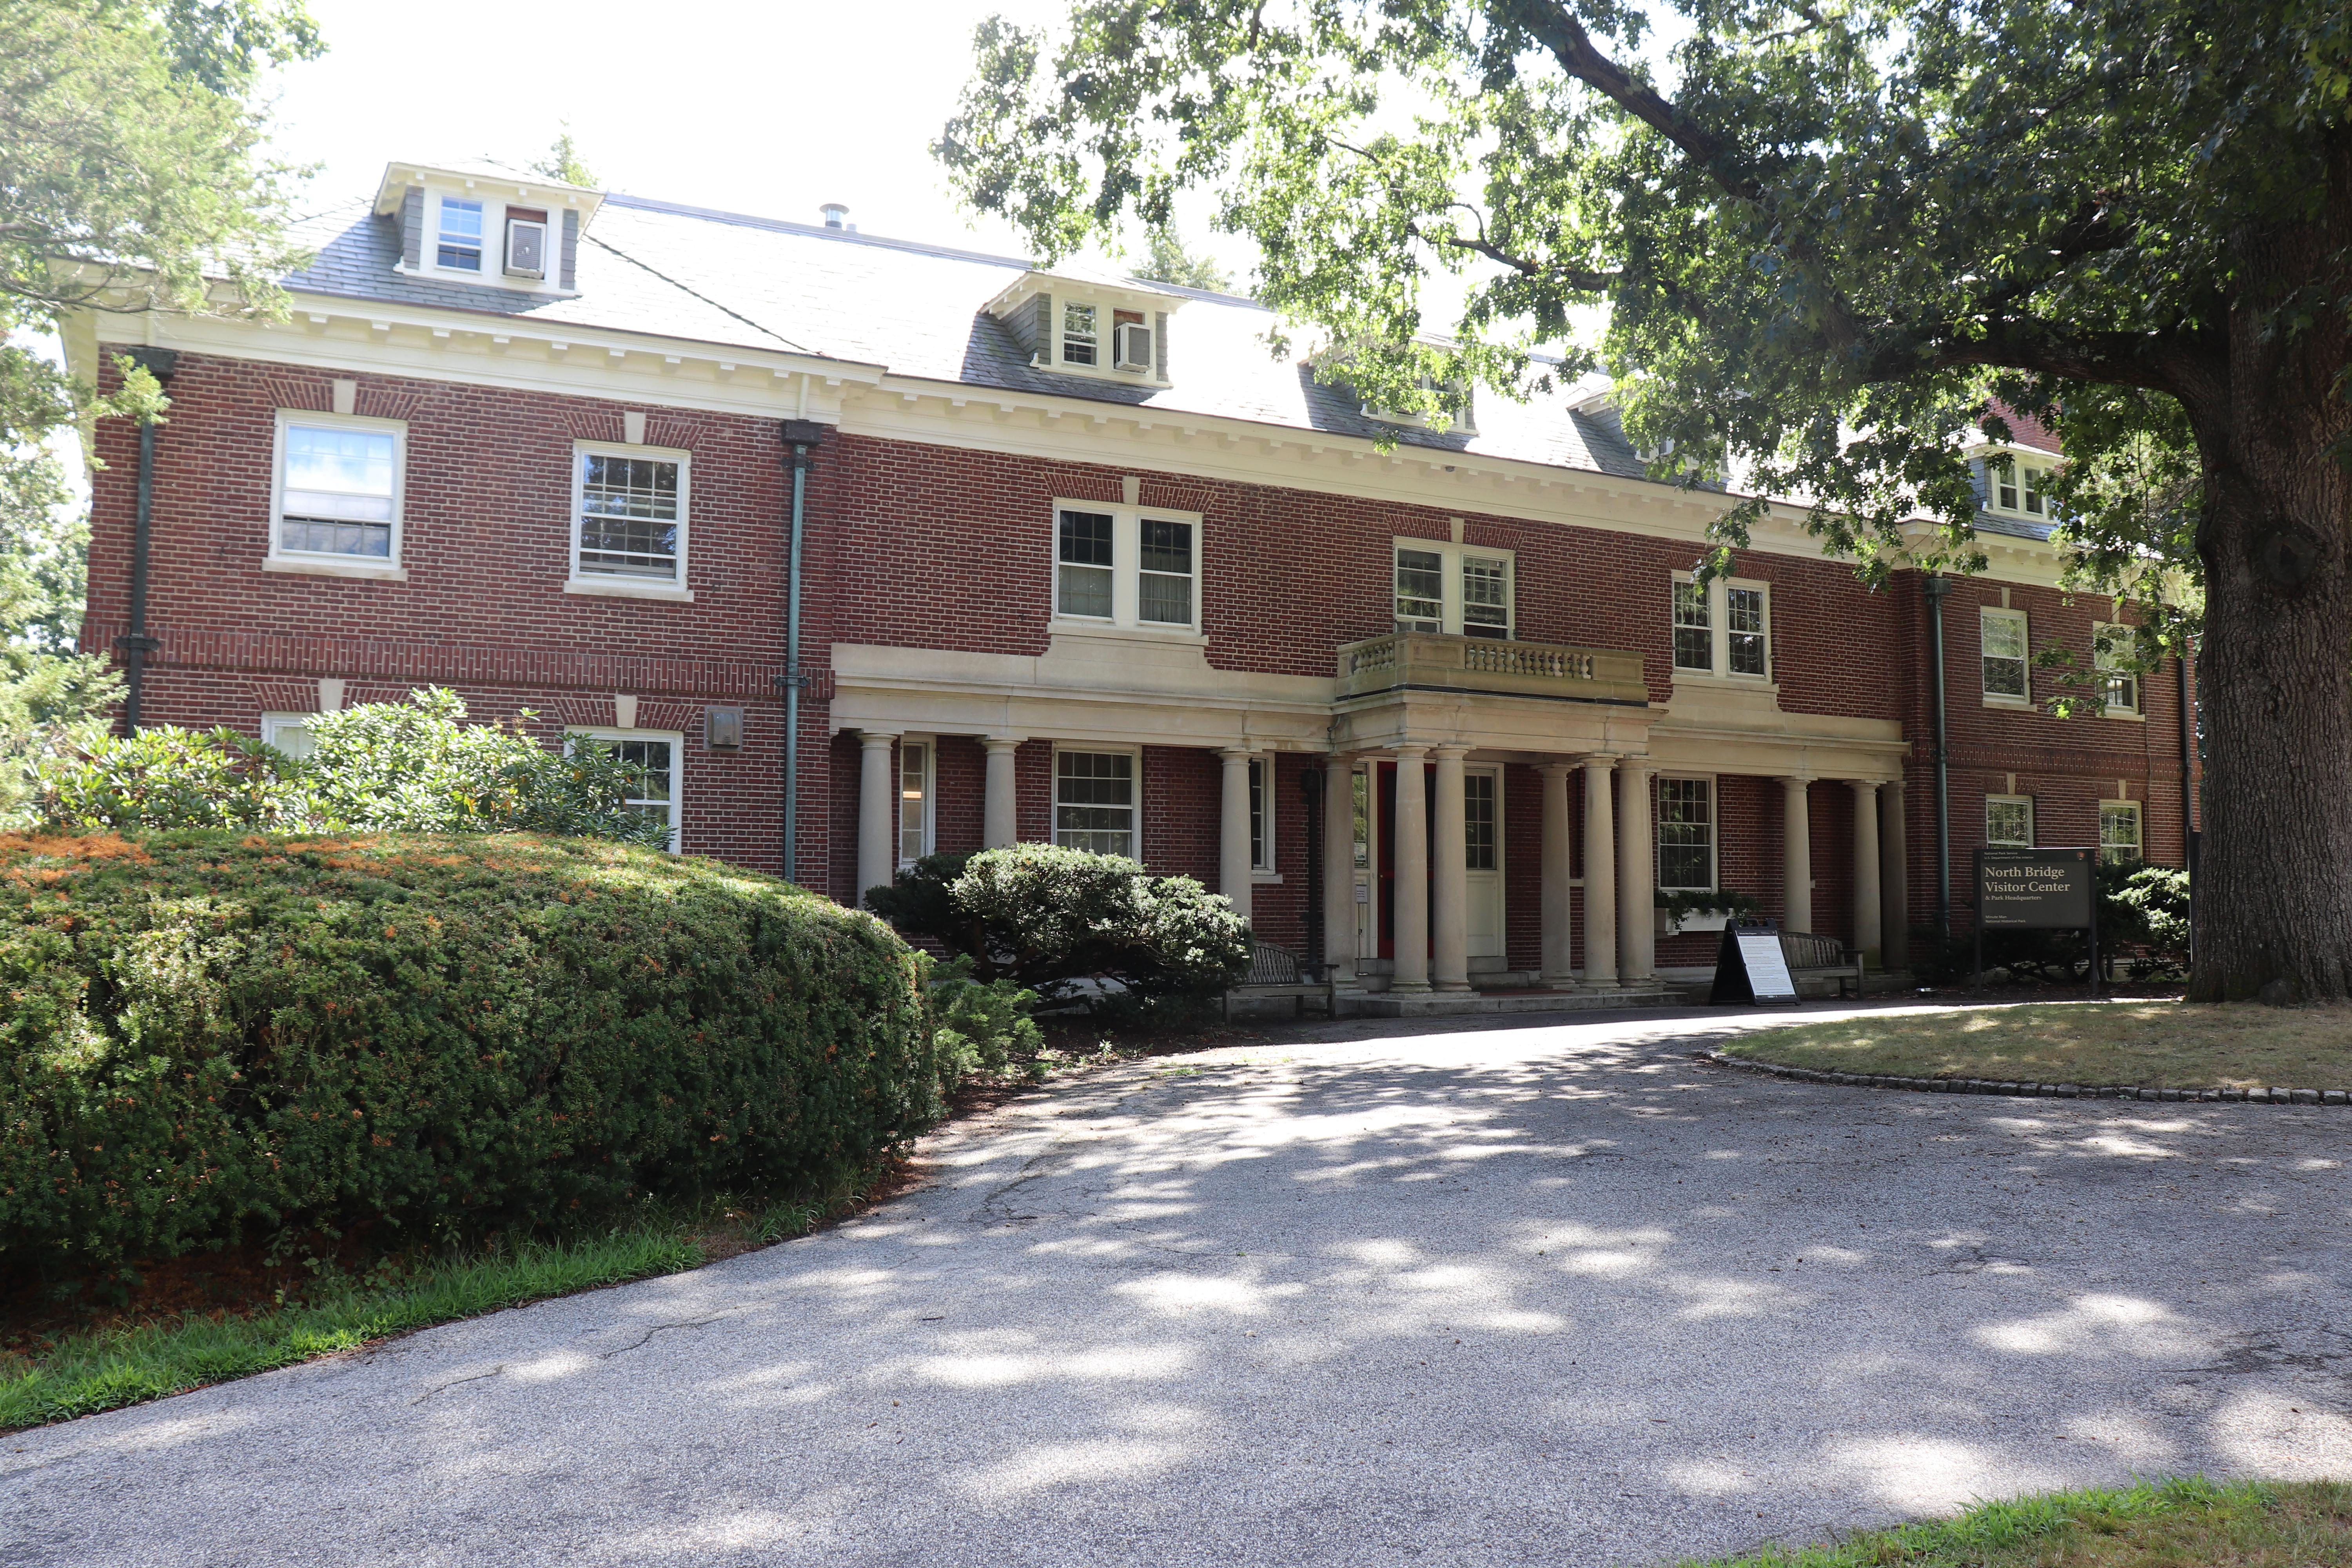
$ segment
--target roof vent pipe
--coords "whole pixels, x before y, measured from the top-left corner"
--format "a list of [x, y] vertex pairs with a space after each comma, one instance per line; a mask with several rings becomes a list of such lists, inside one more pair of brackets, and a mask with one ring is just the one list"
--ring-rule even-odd
[[848, 209], [845, 204], [828, 202], [821, 205], [821, 212], [825, 228], [839, 230], [847, 227], [845, 221]]

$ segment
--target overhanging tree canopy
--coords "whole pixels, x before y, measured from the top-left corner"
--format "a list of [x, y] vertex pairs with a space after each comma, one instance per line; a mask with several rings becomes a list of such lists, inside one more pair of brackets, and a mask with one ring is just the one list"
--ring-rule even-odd
[[[1898, 565], [1972, 568], [1975, 501], [1958, 437], [1973, 425], [2003, 437], [2003, 406], [2049, 425], [2070, 456], [2055, 491], [2084, 572], [2147, 603], [2150, 658], [2179, 627], [2159, 583], [2201, 592], [2210, 772], [2196, 996], [2341, 997], [2352, 991], [2352, 814], [2343, 804], [2352, 714], [2352, 14], [2337, 0], [2147, 0], [1813, 5], [1607, 0], [1080, 0], [1058, 42], [993, 19], [979, 31], [977, 73], [937, 150], [975, 206], [1012, 216], [1048, 257], [1167, 217], [1179, 190], [1215, 190], [1221, 224], [1258, 242], [1262, 298], [1345, 346], [1349, 380], [1387, 405], [1440, 410], [1454, 376], [1526, 391], [1553, 374], [1531, 351], [1561, 342], [1580, 308], [1606, 306], [1606, 329], [1567, 366], [1617, 374], [1635, 435], [1755, 494], [1811, 497], [1811, 526], [1874, 578]], [[1420, 342], [1422, 292], [1433, 268], [1472, 276], [1453, 345]], [[1736, 545], [1765, 502], [1728, 505], [1717, 537]], [[1649, 67], [1643, 47], [1661, 18], [1683, 38]]]

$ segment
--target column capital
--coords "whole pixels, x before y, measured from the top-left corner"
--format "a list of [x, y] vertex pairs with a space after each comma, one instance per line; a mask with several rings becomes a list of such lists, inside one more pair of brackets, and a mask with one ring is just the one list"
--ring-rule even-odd
[[1608, 772], [1615, 769], [1621, 760], [1616, 754], [1596, 752], [1584, 755], [1576, 765], [1597, 772]]
[[868, 749], [886, 748], [895, 743], [899, 738], [899, 732], [866, 730], [859, 730], [857, 733], [863, 746]]
[[1440, 760], [1461, 760], [1465, 758], [1473, 748], [1467, 745], [1449, 744], [1440, 744], [1431, 748], [1433, 754]]
[[1217, 748], [1215, 754], [1226, 763], [1245, 763], [1257, 757], [1260, 753], [1254, 748], [1236, 746]]
[[1014, 750], [1025, 742], [1025, 737], [1016, 735], [989, 734], [981, 737], [983, 747], [990, 752]]
[[1881, 780], [1853, 779], [1845, 782], [1858, 795], [1875, 792], [1883, 786]]
[[1401, 758], [1410, 755], [1417, 761], [1426, 755], [1431, 749], [1428, 745], [1421, 743], [1400, 743], [1391, 749]]
[[1631, 774], [1652, 773], [1657, 772], [1657, 763], [1649, 756], [1627, 756], [1618, 759], [1617, 764], [1620, 772]]
[[1538, 772], [1545, 776], [1563, 775], [1577, 769], [1580, 764], [1569, 759], [1558, 758], [1535, 764]]
[[1776, 780], [1786, 790], [1798, 791], [1809, 788], [1811, 784], [1817, 781], [1810, 775], [1782, 775]]

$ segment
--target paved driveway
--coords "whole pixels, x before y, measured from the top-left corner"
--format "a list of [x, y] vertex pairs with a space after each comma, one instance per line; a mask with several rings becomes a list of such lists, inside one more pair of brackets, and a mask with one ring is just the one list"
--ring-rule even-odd
[[365, 1352], [0, 1441], [0, 1560], [14, 1564], [1644, 1564], [1952, 1507], [1974, 1496], [2168, 1472], [2352, 1475], [2345, 1159], [2352, 1114], [2321, 1109], [2000, 1100], [1800, 1086], [1696, 1066], [1685, 1054], [1718, 1020], [1688, 1016], [1453, 1032], [1391, 1024], [1318, 1026], [1265, 1046], [1133, 1065], [1034, 1098], [932, 1141], [933, 1183], [855, 1225], [699, 1271], [456, 1324]]

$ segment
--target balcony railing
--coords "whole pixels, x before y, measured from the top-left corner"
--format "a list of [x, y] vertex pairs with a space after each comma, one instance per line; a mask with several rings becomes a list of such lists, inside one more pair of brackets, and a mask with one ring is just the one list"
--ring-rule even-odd
[[1394, 689], [1433, 690], [1524, 696], [1639, 705], [1648, 700], [1640, 653], [1426, 633], [1399, 633], [1345, 645], [1338, 651], [1339, 694], [1342, 700]]

